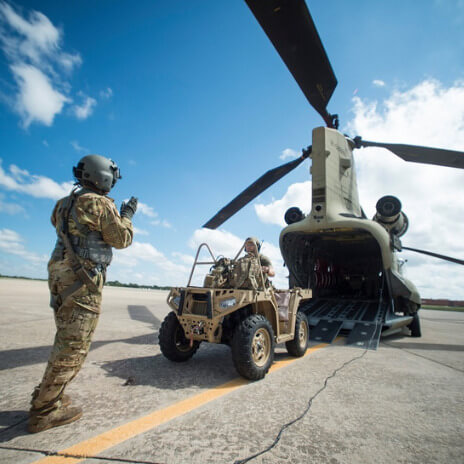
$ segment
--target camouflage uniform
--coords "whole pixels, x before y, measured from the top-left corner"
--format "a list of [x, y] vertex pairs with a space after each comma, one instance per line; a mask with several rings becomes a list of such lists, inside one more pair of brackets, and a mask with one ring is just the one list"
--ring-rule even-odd
[[[31, 403], [31, 417], [41, 419], [62, 406], [63, 393], [66, 386], [77, 374], [81, 368], [89, 350], [92, 336], [97, 324], [101, 307], [102, 291], [106, 276], [106, 265], [98, 265], [89, 258], [78, 256], [79, 261], [92, 278], [95, 285], [93, 289], [84, 284], [62, 302], [59, 295], [65, 290], [79, 281], [73, 269], [73, 264], [68, 252], [59, 239], [48, 265], [51, 304], [55, 303], [54, 313], [57, 330], [54, 343], [42, 381], [34, 390]], [[131, 220], [126, 217], [121, 217], [112, 199], [104, 195], [98, 194], [88, 189], [82, 188], [78, 193], [68, 219], [69, 234], [74, 243], [79, 243], [79, 237], [96, 234], [103, 246], [109, 250], [109, 261], [111, 261], [111, 246], [119, 249], [126, 248], [132, 243], [133, 231]], [[52, 214], [51, 221], [59, 237], [63, 214], [68, 197], [58, 201]]]
[[261, 266], [272, 266], [271, 261], [265, 256], [261, 254], [258, 254], [258, 258], [254, 253], [248, 253], [237, 260], [233, 267], [232, 273], [229, 284], [232, 288], [248, 289], [263, 290], [263, 282], [262, 278], [264, 278], [264, 285], [266, 288], [270, 286], [270, 283], [266, 274], [261, 271]]
[[[266, 256], [260, 253], [258, 253], [258, 258], [261, 266], [265, 266], [270, 267], [272, 266], [272, 263], [270, 259]], [[271, 285], [270, 281], [268, 280], [268, 276], [265, 274], [263, 274], [265, 282], [265, 286], [268, 287]]]

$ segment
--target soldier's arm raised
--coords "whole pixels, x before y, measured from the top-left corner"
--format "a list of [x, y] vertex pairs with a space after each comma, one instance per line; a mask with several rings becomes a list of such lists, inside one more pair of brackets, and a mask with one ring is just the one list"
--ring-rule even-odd
[[116, 207], [112, 201], [106, 198], [105, 199], [105, 207], [101, 217], [101, 231], [104, 241], [115, 248], [120, 249], [128, 247], [132, 243], [133, 237], [133, 228], [131, 220], [126, 217], [121, 217]]

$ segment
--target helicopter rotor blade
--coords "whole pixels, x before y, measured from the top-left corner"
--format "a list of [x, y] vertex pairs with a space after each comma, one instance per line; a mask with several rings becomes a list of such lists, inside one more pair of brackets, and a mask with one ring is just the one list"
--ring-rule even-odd
[[337, 80], [334, 73], [311, 16], [304, 0], [245, 0], [248, 6], [274, 46], [306, 97], [309, 102], [323, 118], [328, 127], [334, 127], [336, 115], [332, 116], [327, 111], [326, 107], [337, 84]]
[[224, 223], [228, 219], [270, 186], [279, 180], [298, 166], [307, 158], [308, 158], [311, 152], [311, 146], [306, 149], [304, 149], [302, 155], [298, 158], [268, 171], [244, 190], [223, 208], [205, 224], [202, 226], [210, 229], [215, 229]]
[[464, 169], [464, 152], [428, 147], [402, 144], [384, 143], [365, 141], [356, 136], [354, 140], [357, 148], [362, 147], [377, 147], [386, 148], [404, 160], [410, 162], [414, 162], [426, 164], [430, 164]]
[[416, 252], [420, 253], [448, 261], [459, 264], [464, 265], [464, 260], [459, 259], [431, 252], [424, 250], [413, 248], [402, 246], [402, 249]]

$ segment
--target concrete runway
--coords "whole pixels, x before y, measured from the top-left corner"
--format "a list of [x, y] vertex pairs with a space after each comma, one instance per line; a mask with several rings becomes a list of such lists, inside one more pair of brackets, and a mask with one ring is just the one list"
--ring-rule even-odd
[[343, 346], [343, 339], [330, 346], [316, 346], [303, 358], [288, 363], [284, 347], [278, 346], [275, 366], [264, 380], [251, 383], [238, 378], [227, 346], [203, 344], [192, 360], [183, 364], [171, 363], [161, 355], [157, 341], [157, 332], [168, 308], [165, 302], [167, 292], [109, 287], [104, 289], [103, 310], [89, 356], [82, 370], [67, 390], [75, 404], [83, 406], [85, 415], [78, 422], [32, 435], [26, 432], [26, 421], [31, 392], [42, 376], [54, 335], [52, 311], [48, 306], [48, 290], [45, 282], [0, 278], [0, 463], [127, 463], [235, 463], [271, 446], [283, 426], [301, 415], [314, 395], [310, 410], [303, 418], [286, 428], [273, 448], [249, 462], [256, 463], [460, 463], [464, 461], [464, 313], [421, 310], [423, 338], [411, 338], [406, 334], [383, 339], [378, 350], [368, 352]]

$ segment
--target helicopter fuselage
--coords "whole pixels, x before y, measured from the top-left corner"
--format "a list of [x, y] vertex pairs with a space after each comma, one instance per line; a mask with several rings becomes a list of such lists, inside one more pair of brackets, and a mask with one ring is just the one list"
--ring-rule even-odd
[[[395, 239], [388, 227], [366, 217], [359, 202], [353, 155], [354, 142], [333, 128], [320, 127], [313, 130], [312, 161], [312, 208], [307, 216], [283, 229], [280, 236], [280, 248], [289, 272], [289, 287], [311, 288], [314, 296], [312, 306], [317, 305], [317, 300], [335, 302], [346, 314], [346, 306], [359, 302], [370, 302], [367, 312], [376, 312], [383, 305], [383, 313], [379, 316], [384, 329], [402, 325], [407, 325], [420, 305], [420, 297], [415, 285], [401, 274], [401, 264], [395, 251]], [[357, 319], [351, 319], [345, 317], [345, 328], [351, 329]], [[328, 319], [336, 319], [337, 314], [333, 315]], [[359, 313], [361, 319], [367, 315]], [[318, 323], [317, 317], [313, 322]]]

